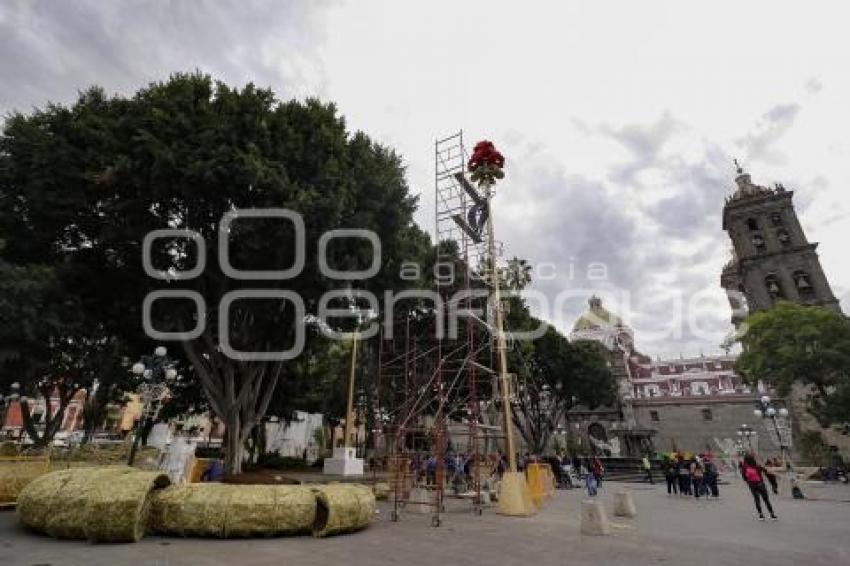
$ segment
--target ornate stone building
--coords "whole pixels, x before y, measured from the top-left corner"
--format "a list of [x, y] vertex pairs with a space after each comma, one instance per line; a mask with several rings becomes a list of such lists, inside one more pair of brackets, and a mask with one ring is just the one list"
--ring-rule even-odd
[[840, 312], [839, 302], [833, 294], [820, 263], [816, 250], [818, 244], [808, 241], [797, 217], [792, 200], [793, 192], [778, 184], [772, 189], [754, 184], [750, 175], [739, 166], [735, 180], [737, 187], [733, 195], [727, 199], [723, 211], [723, 227], [732, 241], [732, 258], [721, 273], [721, 286], [726, 289], [733, 312], [732, 321], [737, 326], [749, 313], [770, 308], [776, 301], [783, 300], [805, 304], [821, 305]]
[[654, 450], [652, 439], [655, 431], [640, 425], [635, 417], [633, 407], [634, 389], [631, 376], [629, 359], [634, 351], [634, 331], [617, 316], [603, 307], [601, 299], [594, 296], [589, 299], [589, 308], [575, 323], [569, 337], [571, 341], [595, 341], [603, 345], [609, 352], [609, 364], [618, 384], [618, 399], [616, 404], [593, 409], [578, 407], [570, 411], [567, 416], [569, 432], [580, 446], [601, 454], [619, 456], [637, 456]]
[[762, 432], [760, 450], [763, 455], [778, 455], [777, 449], [768, 440], [766, 432], [753, 414], [756, 399], [764, 392], [760, 388], [748, 387], [734, 371], [735, 356], [727, 355], [653, 360], [635, 348], [633, 330], [616, 315], [604, 308], [600, 299], [591, 297], [588, 310], [576, 321], [569, 340], [589, 340], [601, 343], [610, 353], [611, 369], [618, 381], [618, 401], [615, 406], [593, 409], [579, 408], [570, 412], [567, 419], [571, 434], [578, 437], [579, 444], [595, 452], [615, 456], [635, 456], [650, 451], [675, 451], [728, 453], [735, 451], [738, 428], [742, 423]]

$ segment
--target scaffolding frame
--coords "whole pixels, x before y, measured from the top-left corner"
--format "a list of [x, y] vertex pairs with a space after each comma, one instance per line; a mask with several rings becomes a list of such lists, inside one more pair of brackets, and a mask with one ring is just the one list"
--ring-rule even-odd
[[[391, 473], [393, 502], [392, 521], [400, 520], [400, 510], [408, 504], [425, 505], [431, 509], [431, 526], [440, 526], [445, 509], [446, 485], [446, 458], [449, 439], [448, 422], [466, 424], [466, 450], [471, 482], [467, 487], [474, 514], [481, 515], [483, 511], [481, 474], [487, 460], [481, 453], [482, 433], [492, 436], [491, 427], [481, 425], [480, 374], [493, 372], [479, 362], [480, 355], [490, 349], [490, 340], [480, 321], [470, 317], [458, 317], [456, 335], [447, 336], [437, 335], [437, 317], [441, 317], [444, 329], [447, 315], [444, 309], [435, 309], [426, 333], [416, 312], [408, 311], [394, 316], [394, 329], [404, 328], [403, 337], [382, 335], [379, 348], [378, 382], [384, 384], [386, 415], [391, 423], [381, 431], [392, 450], [388, 462]], [[482, 268], [487, 247], [466, 230], [455, 218], [464, 218], [475, 197], [474, 190], [464, 176], [468, 157], [463, 140], [463, 131], [435, 141], [435, 239], [438, 266], [435, 275], [437, 289], [445, 308], [454, 300], [453, 292], [459, 289], [467, 291], [455, 306], [470, 312], [476, 302], [472, 296], [473, 270]], [[430, 454], [436, 459], [434, 475], [425, 474], [428, 501], [410, 499], [411, 489], [421, 486], [423, 461], [417, 450], [417, 437], [421, 443], [430, 444]], [[440, 268], [450, 265], [452, 281], [444, 281]], [[445, 246], [445, 242], [455, 242], [456, 250]]]

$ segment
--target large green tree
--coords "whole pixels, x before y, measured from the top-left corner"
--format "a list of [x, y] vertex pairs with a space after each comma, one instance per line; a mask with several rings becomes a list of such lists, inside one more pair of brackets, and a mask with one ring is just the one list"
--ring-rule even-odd
[[[0, 156], [1, 236], [9, 241], [3, 255], [12, 263], [29, 264], [36, 260], [65, 265], [80, 282], [78, 293], [84, 310], [96, 313], [107, 329], [139, 348], [153, 346], [141, 329], [143, 299], [150, 291], [179, 289], [199, 292], [208, 308], [199, 316], [190, 300], [157, 300], [152, 311], [154, 325], [160, 332], [193, 329], [202, 317], [206, 325], [200, 336], [181, 343], [185, 355], [213, 410], [227, 425], [227, 472], [240, 472], [244, 440], [266, 412], [279, 383], [288, 379], [297, 368], [288, 361], [235, 359], [221, 350], [223, 339], [240, 351], [271, 352], [290, 348], [304, 320], [292, 302], [275, 299], [239, 299], [233, 302], [220, 335], [218, 306], [227, 293], [261, 290], [292, 291], [302, 300], [307, 314], [316, 314], [322, 293], [347, 286], [379, 292], [405, 286], [398, 276], [399, 265], [427, 248], [428, 237], [411, 221], [416, 202], [408, 190], [400, 157], [360, 133], [350, 133], [333, 105], [315, 100], [280, 102], [271, 91], [254, 87], [232, 88], [201, 74], [177, 75], [143, 89], [131, 97], [107, 97], [101, 89], [89, 89], [70, 107], [53, 105], [30, 114], [16, 114], [7, 119]], [[378, 235], [383, 250], [378, 274], [365, 281], [337, 281], [320, 273], [317, 251], [320, 235], [337, 228], [370, 229]], [[299, 213], [304, 221], [304, 266], [289, 280], [233, 279], [224, 270], [216, 249], [220, 237], [228, 242], [230, 263], [238, 270], [284, 270], [294, 265], [297, 247], [293, 224], [285, 219], [239, 218], [222, 234], [222, 216], [241, 209], [285, 208]], [[155, 280], [142, 271], [142, 243], [146, 235], [157, 229], [193, 230], [206, 242], [204, 258], [199, 258], [199, 246], [184, 237], [161, 237], [154, 242], [151, 255], [155, 268], [175, 273], [206, 259], [204, 272], [188, 280]], [[360, 239], [335, 239], [328, 247], [328, 263], [337, 270], [364, 269], [371, 263], [371, 248]]]
[[745, 379], [752, 384], [761, 381], [777, 390], [779, 395], [788, 396], [795, 385], [806, 387], [810, 391], [809, 410], [824, 426], [837, 422], [846, 422], [850, 413], [850, 320], [838, 313], [819, 306], [805, 306], [787, 302], [781, 302], [768, 310], [752, 314], [746, 319], [745, 328], [739, 339], [743, 350], [735, 365]]

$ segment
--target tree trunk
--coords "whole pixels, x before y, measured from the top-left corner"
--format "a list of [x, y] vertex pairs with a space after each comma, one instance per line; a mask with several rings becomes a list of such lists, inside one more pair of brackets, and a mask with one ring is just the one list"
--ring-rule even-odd
[[[92, 439], [96, 430], [102, 425], [106, 415], [108, 389], [102, 388], [93, 394], [88, 390], [83, 406], [83, 436], [81, 440], [81, 444], [88, 444]], [[100, 393], [105, 390], [107, 390], [106, 396]]]
[[244, 454], [244, 446], [242, 439], [241, 421], [238, 411], [232, 411], [230, 415], [223, 419], [225, 423], [225, 439], [224, 470], [227, 475], [236, 475], [241, 473]]
[[45, 424], [43, 433], [39, 435], [29, 409], [28, 403], [23, 401], [19, 402], [23, 423], [23, 427], [27, 434], [33, 441], [35, 447], [42, 448], [49, 446], [60, 429], [64, 419], [66, 409], [73, 395], [63, 395], [60, 391], [60, 402], [55, 414], [51, 416], [52, 406], [50, 399], [50, 392], [46, 393], [42, 390], [42, 395], [45, 399]]
[[94, 435], [95, 429], [96, 428], [93, 422], [87, 420], [84, 424], [84, 433], [79, 444], [84, 445], [90, 443]]
[[[209, 343], [205, 355], [203, 348], [195, 348], [201, 344], [183, 342], [184, 350], [189, 358], [214, 411], [225, 425], [225, 474], [241, 474], [245, 448], [244, 444], [254, 426], [260, 423], [267, 410], [281, 373], [284, 362], [240, 362], [227, 359], [215, 350]], [[209, 341], [209, 336], [203, 336]]]

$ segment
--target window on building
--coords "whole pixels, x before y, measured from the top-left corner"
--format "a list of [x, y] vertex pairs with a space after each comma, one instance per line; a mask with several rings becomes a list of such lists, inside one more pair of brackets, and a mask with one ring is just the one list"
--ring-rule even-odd
[[658, 411], [650, 411], [650, 418], [652, 422], [658, 422], [660, 421], [660, 417]]
[[713, 419], [713, 415], [711, 409], [702, 409], [702, 416], [703, 420], [708, 421], [714, 420]]
[[758, 223], [755, 218], [751, 218], [747, 219], [747, 226], [750, 231], [758, 231], [759, 229]]
[[761, 233], [755, 233], [752, 237], [752, 242], [757, 252], [762, 252], [766, 251], [766, 247], [764, 238]]
[[801, 300], [808, 302], [815, 300], [816, 296], [809, 276], [806, 272], [799, 270], [794, 272], [793, 277], [798, 294]]
[[778, 277], [772, 274], [765, 277], [765, 285], [770, 298], [774, 301], [784, 298], [784, 296]]
[[774, 226], [779, 226], [783, 225], [783, 221], [781, 212], [773, 212], [771, 215], [771, 221]]
[[787, 230], [783, 229], [777, 230], [777, 238], [782, 246], [789, 246], [791, 243], [791, 239], [790, 235]]

